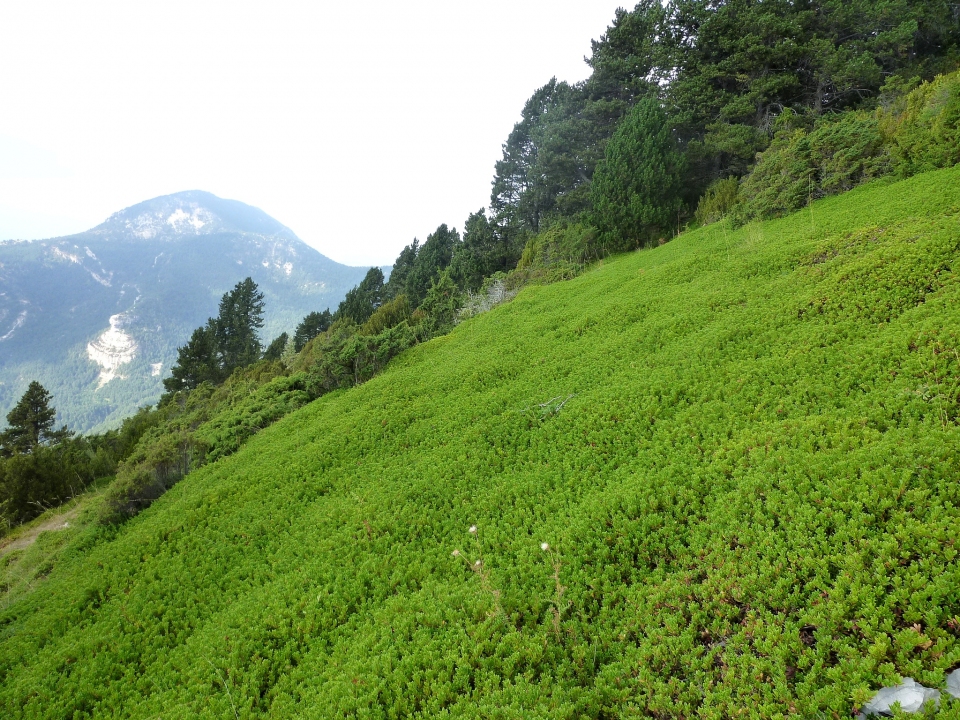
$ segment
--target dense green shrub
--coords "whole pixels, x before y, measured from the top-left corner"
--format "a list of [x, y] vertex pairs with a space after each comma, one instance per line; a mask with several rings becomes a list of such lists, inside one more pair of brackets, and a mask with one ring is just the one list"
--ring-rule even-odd
[[51, 405], [52, 395], [38, 382], [33, 380], [12, 410], [6, 416], [8, 427], [0, 433], [0, 537], [15, 526], [38, 516], [51, 506], [60, 504], [77, 495], [96, 479], [111, 474], [119, 461], [129, 451], [143, 424], [139, 414], [125, 423], [123, 429], [87, 438], [77, 437], [65, 426], [55, 430], [56, 409]]
[[[380, 372], [393, 357], [419, 341], [420, 335], [406, 319], [375, 334], [364, 332], [350, 321], [338, 320], [326, 331], [309, 342], [294, 362], [293, 369], [305, 374], [305, 387], [313, 398], [341, 388], [346, 388], [364, 382]], [[387, 325], [408, 311], [408, 305], [402, 295], [385, 305], [387, 309], [380, 316], [374, 315], [365, 327], [368, 331], [380, 325]], [[421, 317], [426, 315], [418, 309]]]
[[164, 433], [143, 444], [130, 459], [120, 467], [115, 480], [108, 488], [100, 508], [100, 521], [107, 523], [118, 522], [138, 513], [147, 507], [189, 472], [203, 464], [207, 448], [196, 440], [192, 433], [186, 430], [167, 429]]
[[410, 305], [405, 295], [401, 294], [396, 297], [384, 303], [376, 310], [360, 329], [360, 333], [366, 335], [376, 335], [409, 319], [412, 312]]
[[383, 370], [391, 359], [418, 342], [418, 332], [405, 321], [389, 328], [376, 335], [358, 334], [351, 336], [335, 356], [336, 360], [342, 367], [346, 380], [340, 387], [348, 387], [366, 382]]
[[[866, 181], [892, 174], [901, 178], [936, 169], [950, 167], [960, 161], [960, 76], [960, 72], [938, 78], [890, 100], [874, 112], [854, 111], [821, 117], [812, 130], [797, 126], [798, 117], [788, 111], [778, 121], [783, 127], [775, 136], [769, 148], [758, 156], [757, 164], [741, 183], [738, 204], [733, 214], [739, 222], [783, 215], [803, 207], [812, 200], [847, 191]], [[705, 196], [703, 202], [714, 200]]]
[[[960, 661], [960, 279], [957, 275], [960, 167], [886, 186], [876, 184], [816, 203], [811, 212], [733, 230], [723, 223], [699, 229], [658, 248], [613, 258], [568, 283], [526, 288], [514, 301], [472, 319], [438, 341], [420, 344], [373, 381], [310, 403], [254, 436], [237, 453], [192, 473], [150, 508], [86, 552], [60, 562], [37, 588], [0, 607], [0, 715], [11, 718], [132, 717], [604, 718], [848, 718], [879, 688], [907, 676], [936, 687]], [[940, 717], [957, 719], [960, 708], [946, 699]]]
[[700, 199], [695, 214], [695, 219], [698, 225], [706, 225], [721, 220], [734, 209], [738, 201], [739, 181], [735, 176], [717, 181], [711, 185]]
[[439, 335], [445, 334], [451, 330], [456, 322], [457, 312], [463, 302], [463, 295], [452, 278], [450, 271], [447, 269], [442, 271], [431, 285], [426, 295], [420, 305], [411, 317], [411, 321], [416, 325], [419, 337], [423, 340]]
[[895, 171], [899, 177], [908, 177], [918, 173], [952, 166], [960, 161], [960, 71], [923, 84], [895, 102], [887, 109], [879, 113], [881, 130], [892, 158]]
[[812, 130], [792, 127], [785, 117], [785, 128], [776, 134], [769, 148], [758, 156], [758, 163], [740, 185], [739, 202], [734, 214], [739, 222], [758, 218], [782, 216], [803, 207], [812, 200], [846, 191], [861, 183], [889, 173], [890, 160], [882, 139], [876, 114], [862, 111], [821, 118]]
[[600, 243], [597, 230], [592, 226], [581, 221], [577, 222], [557, 220], [527, 241], [515, 271], [507, 276], [507, 286], [512, 289], [531, 283], [549, 283], [573, 278], [580, 274], [588, 264], [602, 257], [606, 254]]
[[236, 371], [219, 388], [205, 382], [195, 389], [168, 394], [156, 411], [143, 411], [132, 419], [124, 435], [128, 440], [137, 433], [138, 442], [117, 471], [117, 478], [107, 489], [99, 510], [101, 522], [112, 523], [124, 520], [146, 508], [188, 473], [236, 452], [248, 439], [289, 413], [327, 392], [363, 383], [380, 373], [391, 359], [424, 338], [452, 327], [459, 300], [446, 271], [428, 292], [414, 328], [407, 298], [401, 295], [377, 308], [361, 329], [348, 317], [338, 319], [326, 330], [307, 342], [299, 354], [285, 360], [264, 360]]
[[305, 389], [304, 374], [291, 374], [281, 361], [262, 361], [235, 371], [219, 388], [205, 382], [192, 390], [170, 393], [156, 410], [143, 410], [125, 423], [120, 435], [130, 441], [135, 436], [138, 442], [126, 451], [116, 473], [116, 480], [107, 488], [99, 511], [102, 521], [110, 523], [124, 520], [148, 506], [188, 473], [203, 465], [235, 452], [249, 437], [284, 415], [308, 402], [312, 397]]
[[0, 460], [0, 530], [5, 531], [12, 526], [26, 521], [40, 514], [49, 507], [60, 504], [77, 495], [96, 479], [112, 474], [116, 467], [116, 456], [109, 448], [93, 444], [85, 438], [70, 438], [52, 446], [40, 445], [28, 453], [17, 453]]

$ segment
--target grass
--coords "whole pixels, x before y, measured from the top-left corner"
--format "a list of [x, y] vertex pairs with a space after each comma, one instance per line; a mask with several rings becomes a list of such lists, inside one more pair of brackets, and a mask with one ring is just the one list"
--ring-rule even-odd
[[[847, 717], [880, 687], [907, 675], [934, 687], [960, 662], [960, 485], [960, 308], [960, 289], [954, 269], [960, 248], [960, 168], [892, 184], [866, 186], [790, 217], [734, 230], [719, 223], [684, 235], [663, 247], [608, 260], [574, 281], [526, 289], [512, 301], [400, 356], [379, 378], [304, 406], [252, 438], [238, 452], [192, 473], [119, 532], [63, 559], [32, 592], [21, 593], [0, 611], [0, 707], [5, 717], [553, 717]], [[960, 709], [945, 703], [941, 716], [960, 717]]]
[[98, 527], [97, 517], [104, 490], [113, 481], [113, 477], [104, 477], [86, 489], [83, 493], [60, 506], [48, 510], [33, 520], [13, 529], [0, 540], [0, 607], [8, 608], [23, 596], [33, 593], [58, 564], [82, 555], [95, 543], [111, 534], [110, 529]]

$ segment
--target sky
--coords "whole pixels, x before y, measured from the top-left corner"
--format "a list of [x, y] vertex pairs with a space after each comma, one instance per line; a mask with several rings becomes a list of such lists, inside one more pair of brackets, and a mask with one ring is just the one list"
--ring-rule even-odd
[[623, 0], [487, 0], [471, 3], [448, 0], [345, 2], [126, 0], [33, 0], [0, 5], [0, 240], [49, 238], [90, 229], [117, 211], [147, 199], [183, 190], [200, 189], [261, 208], [331, 259], [351, 265], [388, 265], [415, 236], [422, 240], [442, 223], [461, 229], [468, 214], [488, 205], [494, 165], [527, 97], [553, 77], [573, 83], [589, 76], [590, 41], [603, 35]]

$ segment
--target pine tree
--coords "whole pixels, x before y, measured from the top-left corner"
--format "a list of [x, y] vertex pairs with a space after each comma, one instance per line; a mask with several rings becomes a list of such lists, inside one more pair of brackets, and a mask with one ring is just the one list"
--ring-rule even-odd
[[348, 318], [358, 325], [363, 324], [383, 302], [384, 282], [384, 276], [380, 268], [374, 267], [369, 269], [362, 282], [346, 293], [345, 299], [341, 302], [335, 315], [338, 318]]
[[600, 243], [610, 252], [622, 251], [649, 244], [661, 236], [672, 234], [681, 202], [680, 196], [683, 158], [678, 150], [665, 114], [656, 98], [651, 97], [640, 101], [623, 122], [608, 144], [604, 160], [598, 167], [593, 180], [592, 194], [594, 223], [600, 232]]
[[264, 296], [252, 279], [247, 277], [221, 298], [219, 313], [216, 323], [216, 344], [219, 363], [223, 376], [227, 378], [237, 367], [245, 367], [260, 359], [262, 352], [259, 330], [263, 327]]
[[424, 299], [431, 286], [437, 279], [442, 271], [450, 265], [455, 249], [462, 243], [458, 230], [449, 228], [446, 224], [442, 224], [430, 235], [417, 253], [414, 265], [406, 279], [404, 293], [411, 304], [416, 308]]
[[280, 360], [285, 349], [289, 342], [290, 338], [288, 332], [284, 332], [273, 340], [264, 352], [263, 357], [264, 360]]
[[33, 380], [15, 407], [7, 414], [6, 418], [9, 428], [0, 435], [0, 445], [6, 455], [15, 452], [28, 453], [42, 443], [58, 443], [72, 434], [64, 427], [58, 431], [54, 430], [56, 411], [50, 404], [53, 396], [38, 382]]
[[517, 248], [507, 239], [510, 235], [499, 234], [482, 209], [468, 216], [466, 223], [462, 243], [456, 246], [450, 266], [451, 276], [460, 288], [475, 291], [480, 288], [485, 278], [501, 271], [505, 272], [514, 268], [520, 256], [521, 248]]
[[216, 337], [216, 321], [210, 318], [205, 326], [195, 329], [189, 341], [183, 346], [178, 348], [178, 358], [171, 370], [171, 377], [164, 379], [163, 383], [166, 390], [171, 393], [183, 390], [192, 390], [204, 382], [216, 384], [222, 381], [222, 374], [217, 360]]
[[209, 318], [206, 325], [195, 330], [187, 344], [178, 349], [178, 359], [171, 371], [171, 377], [162, 381], [167, 392], [194, 389], [203, 382], [218, 384], [224, 380], [238, 367], [244, 367], [261, 359], [262, 349], [259, 332], [263, 325], [263, 294], [249, 276], [236, 285], [233, 290], [222, 296], [218, 318]]
[[293, 348], [295, 352], [300, 352], [308, 342], [329, 328], [333, 321], [332, 315], [328, 309], [321, 312], [312, 312], [305, 316], [296, 329], [292, 339], [293, 343]]
[[392, 268], [388, 282], [384, 286], [383, 301], [393, 299], [406, 291], [407, 278], [415, 266], [420, 247], [419, 240], [416, 237], [410, 245], [405, 246], [398, 256]]

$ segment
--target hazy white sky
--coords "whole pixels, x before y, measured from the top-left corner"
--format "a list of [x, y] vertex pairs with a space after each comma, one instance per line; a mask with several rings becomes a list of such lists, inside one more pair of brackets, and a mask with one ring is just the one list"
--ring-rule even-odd
[[260, 207], [332, 259], [354, 265], [391, 263], [404, 245], [445, 223], [461, 229], [467, 214], [488, 204], [494, 165], [526, 99], [552, 76], [573, 82], [587, 77], [590, 40], [602, 35], [624, 0], [489, 0], [473, 3], [442, 0], [355, 3], [270, 1], [266, 2], [12, 0], [0, 7], [0, 238], [48, 238], [88, 229], [123, 208], [155, 196], [198, 188]]

